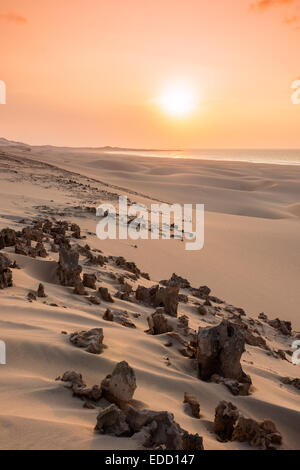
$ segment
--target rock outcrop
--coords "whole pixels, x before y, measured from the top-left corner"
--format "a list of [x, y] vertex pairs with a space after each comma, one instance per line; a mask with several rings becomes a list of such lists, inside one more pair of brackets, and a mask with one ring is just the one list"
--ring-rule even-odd
[[248, 442], [253, 447], [258, 447], [265, 450], [272, 450], [282, 443], [282, 437], [273, 422], [269, 420], [264, 420], [260, 422], [250, 418], [245, 418], [231, 402], [222, 401], [216, 409], [215, 414], [214, 429], [219, 438], [222, 442], [231, 441]]
[[178, 287], [181, 289], [187, 289], [191, 287], [189, 281], [173, 273], [173, 274], [169, 280], [166, 280], [160, 281], [160, 284], [167, 287]]
[[98, 292], [102, 300], [109, 303], [114, 303], [114, 301], [112, 297], [107, 288], [101, 287], [98, 290]]
[[37, 297], [41, 298], [45, 298], [48, 296], [45, 293], [45, 289], [43, 284], [41, 283], [40, 282], [37, 293]]
[[13, 278], [11, 269], [9, 268], [11, 263], [8, 257], [2, 253], [0, 253], [0, 289], [3, 289], [8, 288], [13, 286]]
[[68, 371], [63, 374], [62, 378], [61, 376], [56, 379], [68, 383], [68, 387], [73, 391], [73, 395], [85, 401], [85, 403], [89, 403], [86, 401], [91, 401], [95, 402], [99, 401], [102, 395], [101, 387], [99, 385], [95, 385], [91, 388], [87, 387], [85, 382], [83, 380], [82, 375], [74, 371]]
[[191, 394], [187, 393], [185, 393], [184, 396], [184, 403], [188, 404], [190, 408], [192, 414], [195, 418], [200, 419], [200, 406], [199, 402], [195, 396]]
[[239, 394], [244, 395], [249, 394], [249, 390], [252, 382], [250, 377], [243, 372], [241, 365], [240, 360], [245, 348], [245, 338], [240, 328], [236, 325], [224, 319], [221, 324], [215, 327], [199, 328], [198, 334], [197, 351], [197, 358], [198, 374], [199, 378], [205, 381], [211, 380], [214, 375], [227, 379], [231, 379], [236, 380], [239, 384]]
[[70, 342], [76, 346], [80, 348], [85, 348], [86, 351], [93, 354], [100, 354], [103, 350], [103, 341], [104, 337], [102, 328], [96, 328], [86, 331], [76, 332], [70, 335]]
[[233, 435], [234, 427], [239, 417], [239, 412], [237, 407], [230, 402], [223, 401], [220, 402], [215, 411], [214, 430], [218, 437], [222, 442], [226, 442], [231, 440]]
[[117, 364], [111, 375], [108, 375], [103, 381], [101, 385], [103, 394], [110, 402], [118, 404], [120, 406], [122, 406], [130, 401], [133, 397], [135, 391], [137, 387], [136, 383], [136, 379], [134, 371], [125, 360]]
[[159, 307], [164, 307], [166, 314], [177, 318], [178, 310], [178, 306], [179, 300], [178, 296], [179, 292], [179, 287], [167, 287], [165, 288], [158, 285], [148, 289], [143, 286], [138, 286], [136, 293], [136, 299], [140, 302], [150, 305], [156, 308]]
[[0, 230], [0, 250], [6, 247], [16, 246], [15, 245], [17, 240], [17, 236], [15, 231], [11, 229], [7, 228]]
[[59, 251], [59, 260], [57, 272], [60, 283], [64, 286], [68, 286], [75, 287], [76, 283], [81, 282], [81, 278], [80, 275], [83, 268], [78, 264], [79, 260], [79, 253], [74, 249], [68, 249], [62, 246]]
[[85, 273], [83, 276], [83, 283], [84, 287], [86, 287], [95, 290], [97, 289], [96, 284], [97, 278], [95, 274], [89, 274]]
[[157, 311], [156, 312], [150, 315], [147, 319], [149, 327], [148, 333], [154, 335], [158, 335], [173, 331], [173, 327], [169, 324], [168, 317], [162, 313], [161, 313]]

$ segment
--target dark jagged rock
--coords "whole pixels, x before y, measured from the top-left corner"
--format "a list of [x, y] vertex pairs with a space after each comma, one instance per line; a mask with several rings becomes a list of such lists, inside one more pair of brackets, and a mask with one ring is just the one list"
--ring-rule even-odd
[[27, 297], [29, 301], [29, 302], [36, 301], [37, 299], [36, 295], [32, 292], [29, 292], [27, 295]]
[[243, 372], [240, 361], [242, 355], [245, 349], [245, 338], [240, 328], [236, 325], [224, 319], [221, 324], [215, 327], [199, 328], [198, 334], [197, 353], [198, 374], [199, 378], [206, 381], [211, 380], [212, 376], [217, 375], [224, 378], [237, 380], [240, 384], [240, 394], [245, 395], [249, 394], [249, 390], [252, 382], [250, 377]]
[[203, 439], [197, 434], [193, 435], [184, 430], [175, 422], [173, 414], [165, 411], [159, 412], [144, 410], [140, 411], [130, 406], [127, 409], [127, 414], [126, 418], [134, 438], [141, 441], [145, 448], [159, 448], [159, 446], [167, 450], [203, 450]]
[[83, 276], [83, 285], [88, 288], [95, 290], [97, 289], [96, 284], [97, 278], [95, 274], [89, 274], [85, 273]]
[[198, 298], [203, 299], [208, 299], [209, 296], [211, 292], [211, 290], [209, 287], [205, 286], [202, 286], [197, 289], [192, 289], [192, 295], [193, 295]]
[[17, 239], [17, 235], [15, 231], [11, 229], [7, 228], [0, 230], [0, 250], [6, 247], [8, 247], [15, 246]]
[[99, 294], [103, 301], [111, 303], [114, 303], [114, 301], [109, 292], [107, 288], [101, 287], [98, 290]]
[[167, 287], [165, 288], [158, 285], [148, 289], [142, 286], [138, 286], [136, 293], [136, 299], [140, 302], [148, 304], [154, 307], [164, 307], [166, 314], [177, 318], [178, 303], [178, 299], [179, 287]]
[[81, 232], [80, 227], [76, 224], [72, 224], [70, 228], [71, 232], [73, 232], [72, 235], [73, 238], [80, 239], [81, 237]]
[[42, 242], [38, 242], [35, 249], [38, 256], [42, 258], [47, 258], [48, 256], [48, 254], [43, 243]]
[[77, 282], [81, 280], [80, 273], [81, 275], [82, 267], [78, 264], [79, 260], [79, 254], [76, 250], [72, 249], [66, 249], [65, 247], [61, 247], [59, 253], [59, 260], [57, 272], [61, 285], [74, 287]]
[[163, 313], [155, 312], [147, 318], [149, 329], [148, 333], [154, 335], [158, 335], [173, 331], [173, 327], [169, 324], [168, 319]]
[[0, 253], [0, 289], [3, 289], [8, 288], [13, 286], [13, 278], [11, 269], [8, 267], [12, 264], [11, 263], [8, 257], [2, 253]]
[[103, 341], [104, 337], [102, 328], [94, 328], [94, 329], [87, 331], [76, 332], [70, 335], [70, 342], [76, 346], [80, 348], [85, 348], [86, 351], [93, 354], [98, 354], [102, 353], [103, 349]]
[[292, 332], [292, 326], [291, 322], [287, 321], [283, 321], [277, 318], [278, 319], [273, 320], [269, 320], [268, 323], [270, 326], [277, 330], [281, 333], [286, 336], [291, 336]]
[[101, 385], [102, 389], [103, 395], [106, 398], [111, 402], [115, 403], [121, 406], [127, 403], [132, 399], [137, 386], [136, 383], [136, 379], [134, 371], [125, 360], [117, 364], [114, 369], [111, 375], [108, 375], [103, 381]]
[[250, 418], [246, 418], [240, 414], [236, 406], [235, 406], [230, 402], [222, 401], [216, 409], [215, 413], [214, 430], [220, 440], [224, 442], [229, 441], [247, 442], [252, 446], [270, 450], [275, 448], [282, 443], [282, 437], [273, 422], [269, 420], [265, 420], [258, 422]]
[[100, 305], [101, 303], [98, 297], [94, 296], [90, 296], [88, 299], [90, 303], [94, 304], [95, 305]]
[[181, 289], [189, 288], [191, 287], [189, 281], [179, 276], [177, 276], [174, 272], [172, 276], [169, 280], [166, 280], [160, 281], [160, 285], [161, 284], [167, 287], [178, 287]]
[[277, 445], [280, 445], [282, 442], [282, 436], [278, 431], [275, 425], [272, 421], [268, 420], [263, 420], [262, 422], [258, 422], [253, 419], [240, 416], [233, 433], [232, 440], [242, 442], [247, 442], [253, 447], [257, 447], [261, 448], [265, 450], [275, 450]]
[[95, 385], [89, 389], [83, 380], [82, 375], [74, 371], [66, 371], [62, 377], [58, 377], [57, 380], [61, 380], [63, 382], [69, 383], [68, 387], [73, 391], [73, 395], [85, 401], [89, 406], [89, 403], [85, 400], [90, 400], [94, 402], [99, 401], [102, 395], [101, 387], [99, 385]]
[[187, 393], [185, 393], [184, 396], [184, 403], [188, 404], [191, 410], [192, 415], [196, 418], [199, 419], [200, 419], [200, 406], [199, 402], [194, 395]]
[[40, 298], [45, 298], [48, 296], [45, 293], [45, 289], [43, 284], [41, 283], [40, 283], [38, 288], [37, 295]]
[[215, 411], [214, 430], [220, 440], [224, 442], [230, 441], [232, 438], [234, 427], [239, 417], [239, 412], [236, 406], [234, 406], [231, 402], [221, 401]]
[[267, 345], [266, 341], [261, 335], [252, 333], [249, 329], [246, 329], [245, 332], [245, 338], [246, 344], [253, 346], [259, 347], [266, 350], [269, 350], [269, 347]]
[[22, 231], [22, 238], [23, 236], [24, 240], [29, 241], [42, 242], [44, 235], [42, 230], [31, 227], [25, 227]]
[[114, 315], [110, 309], [107, 309], [104, 313], [103, 318], [106, 322], [107, 321], [113, 322], [114, 320]]
[[118, 436], [130, 435], [130, 430], [129, 426], [126, 421], [126, 417], [125, 413], [118, 408], [115, 404], [111, 404], [111, 405], [101, 410], [97, 417], [97, 423], [95, 429], [98, 432], [104, 434], [109, 434], [113, 435]]
[[281, 381], [283, 384], [292, 386], [297, 389], [300, 390], [300, 379], [298, 378], [292, 379], [294, 378], [287, 377], [283, 377], [281, 380]]
[[81, 279], [79, 279], [75, 281], [74, 292], [74, 294], [82, 296], [86, 296], [87, 294], [87, 293], [84, 286], [83, 281], [82, 283]]
[[130, 262], [126, 261], [124, 257], [117, 257], [113, 260], [115, 260], [115, 264], [119, 267], [134, 274], [136, 277], [137, 279], [141, 274], [141, 272], [134, 262]]
[[208, 312], [207, 308], [203, 305], [199, 305], [198, 307], [197, 305], [197, 312], [202, 316], [206, 316]]

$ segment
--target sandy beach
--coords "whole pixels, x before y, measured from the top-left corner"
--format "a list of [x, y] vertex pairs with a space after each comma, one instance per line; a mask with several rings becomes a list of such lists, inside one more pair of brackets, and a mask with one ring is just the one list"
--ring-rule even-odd
[[[96, 419], [103, 402], [87, 409], [57, 378], [70, 369], [80, 373], [89, 386], [100, 384], [119, 362], [126, 360], [135, 372], [137, 387], [133, 397], [138, 409], [173, 412], [175, 421], [185, 430], [203, 437], [204, 449], [250, 449], [249, 442], [219, 442], [214, 431], [215, 408], [223, 400], [232, 402], [244, 416], [260, 421], [265, 418], [273, 421], [282, 436], [281, 449], [299, 449], [300, 408], [299, 388], [282, 382], [282, 377], [299, 378], [299, 366], [292, 364], [292, 344], [300, 334], [299, 302], [300, 256], [299, 240], [300, 218], [300, 166], [159, 158], [153, 158], [100, 150], [29, 146], [0, 142], [0, 230], [7, 228], [19, 232], [39, 221], [66, 222], [80, 227], [82, 238], [77, 239], [67, 230], [70, 245], [79, 247], [81, 272], [95, 275], [97, 289], [107, 288], [115, 303], [110, 303], [101, 298], [97, 306], [88, 299], [97, 292], [86, 287], [86, 295], [75, 295], [72, 287], [60, 284], [57, 274], [60, 253], [51, 249], [52, 239], [44, 234], [43, 242], [46, 252], [44, 257], [16, 253], [15, 245], [3, 247], [0, 252], [18, 265], [12, 268], [13, 286], [0, 291], [0, 340], [5, 341], [7, 349], [7, 364], [0, 369], [0, 449], [141, 449], [140, 439], [95, 433]], [[224, 319], [239, 323], [264, 341], [257, 345], [247, 344], [241, 359], [242, 368], [252, 381], [251, 394], [235, 395], [222, 383], [200, 380], [195, 369], [195, 357], [187, 357], [182, 351], [182, 343], [169, 333], [146, 334], [154, 307], [136, 299], [138, 285], [149, 289], [161, 281], [170, 279], [173, 273], [187, 280], [196, 290], [201, 286], [209, 286], [212, 294], [204, 316], [197, 311], [203, 302], [191, 288], [180, 288], [180, 294], [187, 297], [178, 303], [178, 317], [187, 316], [190, 330], [219, 325]], [[200, 252], [187, 252], [180, 240], [114, 240], [100, 241], [95, 235], [97, 220], [94, 211], [103, 201], [116, 204], [119, 195], [126, 195], [130, 200], [148, 205], [154, 202], [205, 204], [205, 246]], [[105, 346], [101, 354], [92, 354], [70, 342], [69, 334], [102, 327]], [[200, 404], [200, 419], [196, 419], [183, 401], [184, 393], [194, 394]], [[142, 273], [149, 273], [149, 279], [141, 275], [133, 276], [126, 266], [117, 263], [117, 256], [134, 263]], [[83, 253], [86, 244], [93, 256], [105, 256], [103, 266], [88, 263]], [[268, 322], [278, 318], [292, 324], [292, 331], [286, 334]], [[129, 296], [120, 296], [120, 276], [125, 277], [132, 289]], [[40, 282], [44, 286], [47, 298], [28, 298], [28, 292], [36, 293]], [[119, 312], [126, 312], [125, 318], [135, 325], [129, 328], [117, 321]], [[109, 307], [115, 315], [115, 321], [106, 321], [103, 316]], [[178, 320], [173, 318], [173, 332], [180, 332]]]

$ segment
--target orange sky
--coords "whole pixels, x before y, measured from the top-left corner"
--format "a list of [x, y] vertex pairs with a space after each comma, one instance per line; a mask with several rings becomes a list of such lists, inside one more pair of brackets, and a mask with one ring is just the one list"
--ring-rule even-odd
[[[161, 148], [267, 148], [300, 148], [300, 107], [291, 103], [291, 84], [300, 74], [300, 0], [290, 0], [114, 0], [0, 0], [0, 78], [7, 84], [7, 104], [0, 106], [0, 136], [36, 144], [91, 146], [113, 145], [126, 147]], [[186, 83], [194, 90], [198, 100], [196, 110], [183, 118], [175, 118], [164, 113], [155, 102], [162, 90], [178, 81]]]

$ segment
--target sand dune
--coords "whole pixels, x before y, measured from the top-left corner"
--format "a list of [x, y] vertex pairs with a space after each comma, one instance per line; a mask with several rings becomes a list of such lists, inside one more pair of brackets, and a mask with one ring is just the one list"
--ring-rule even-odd
[[[158, 168], [157, 159], [134, 158], [127, 166], [123, 156], [83, 151], [34, 148], [28, 151], [3, 147], [0, 151], [1, 181], [0, 229], [8, 227], [19, 231], [37, 218], [55, 218], [77, 223], [86, 239], [77, 242], [83, 246], [88, 243], [92, 250], [101, 249], [106, 256], [123, 256], [150, 274], [152, 280], [131, 281], [135, 289], [139, 283], [148, 286], [167, 278], [174, 272], [189, 279], [193, 286], [208, 285], [216, 296], [246, 310], [248, 319], [255, 319], [263, 310], [269, 317], [292, 321], [294, 331], [300, 329], [298, 309], [300, 300], [299, 225], [299, 195], [300, 169], [269, 165], [220, 162], [185, 162], [162, 159]], [[186, 430], [203, 436], [205, 449], [249, 449], [249, 444], [234, 442], [220, 443], [213, 431], [214, 409], [221, 400], [233, 401], [243, 414], [258, 420], [265, 418], [272, 419], [283, 436], [283, 449], [299, 449], [300, 406], [298, 390], [280, 382], [281, 376], [299, 377], [299, 366], [294, 366], [289, 355], [283, 360], [257, 347], [248, 345], [242, 357], [243, 370], [252, 377], [253, 389], [251, 396], [233, 396], [224, 385], [199, 381], [192, 361], [180, 353], [177, 346], [166, 347], [167, 335], [154, 336], [146, 334], [147, 318], [153, 311], [152, 307], [114, 298], [115, 304], [92, 305], [84, 296], [74, 295], [73, 288], [60, 285], [56, 276], [58, 253], [50, 252], [50, 245], [46, 243], [48, 258], [33, 258], [14, 254], [14, 246], [1, 250], [18, 263], [20, 269], [13, 269], [14, 287], [0, 291], [0, 338], [7, 344], [7, 366], [0, 366], [0, 449], [135, 449], [142, 445], [133, 438], [121, 438], [93, 433], [98, 409], [84, 409], [80, 400], [55, 379], [69, 369], [82, 373], [88, 385], [99, 384], [118, 362], [125, 360], [135, 369], [138, 387], [134, 397], [140, 406], [157, 411], [166, 410], [173, 413], [177, 422]], [[187, 253], [180, 241], [137, 241], [136, 245], [129, 240], [100, 242], [95, 235], [96, 217], [77, 208], [84, 206], [95, 206], [104, 200], [115, 203], [118, 194], [125, 193], [133, 200], [149, 205], [153, 199], [181, 202], [203, 202], [207, 205], [205, 249], [198, 253]], [[105, 349], [99, 357], [73, 346], [65, 333], [103, 327]], [[99, 286], [107, 287], [114, 297], [119, 285], [109, 274], [125, 274], [111, 262], [102, 267], [87, 266], [82, 256], [80, 262], [86, 272], [96, 272]], [[201, 318], [191, 302], [178, 304], [180, 315], [188, 315], [191, 329], [218, 324], [222, 317], [211, 315]], [[272, 350], [291, 350], [292, 337], [283, 336], [263, 322], [258, 328]], [[108, 306], [115, 311], [126, 310], [137, 329], [126, 328], [117, 323], [103, 320], [103, 314]], [[193, 419], [183, 403], [184, 392], [194, 393], [201, 405], [201, 420]], [[27, 296], [29, 291], [36, 291], [41, 281], [48, 296], [29, 303]]]

